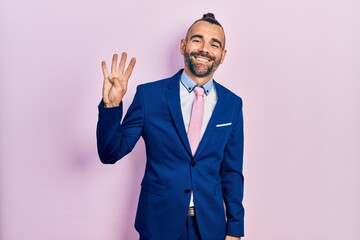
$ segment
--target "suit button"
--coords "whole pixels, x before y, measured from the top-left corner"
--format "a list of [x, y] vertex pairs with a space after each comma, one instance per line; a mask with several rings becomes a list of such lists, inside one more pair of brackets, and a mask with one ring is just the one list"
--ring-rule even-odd
[[188, 194], [192, 191], [189, 189], [185, 189], [184, 193], [187, 194]]
[[194, 162], [192, 162], [191, 166], [194, 167], [195, 167], [196, 163]]

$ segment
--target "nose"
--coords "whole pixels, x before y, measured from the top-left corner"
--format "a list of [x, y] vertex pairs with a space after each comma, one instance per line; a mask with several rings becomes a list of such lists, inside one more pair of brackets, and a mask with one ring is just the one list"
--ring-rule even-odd
[[209, 50], [209, 43], [205, 42], [204, 41], [200, 47], [199, 51], [207, 53], [209, 52], [208, 48]]

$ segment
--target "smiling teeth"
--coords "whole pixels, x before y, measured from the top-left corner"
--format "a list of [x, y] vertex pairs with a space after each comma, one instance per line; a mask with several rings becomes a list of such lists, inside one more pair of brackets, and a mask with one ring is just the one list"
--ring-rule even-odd
[[196, 59], [203, 62], [207, 62], [210, 61], [204, 58], [198, 58]]

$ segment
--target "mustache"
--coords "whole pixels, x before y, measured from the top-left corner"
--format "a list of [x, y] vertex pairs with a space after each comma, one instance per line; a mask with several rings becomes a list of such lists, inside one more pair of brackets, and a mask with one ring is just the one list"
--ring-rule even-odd
[[200, 52], [194, 52], [190, 53], [191, 56], [198, 57], [202, 57], [207, 58], [211, 60], [215, 60], [215, 57], [212, 56], [208, 54]]

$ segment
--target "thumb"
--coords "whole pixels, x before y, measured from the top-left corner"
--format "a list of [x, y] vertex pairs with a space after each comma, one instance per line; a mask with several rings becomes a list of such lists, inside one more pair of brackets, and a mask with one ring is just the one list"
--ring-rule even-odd
[[119, 88], [120, 86], [119, 78], [117, 77], [109, 76], [108, 79], [112, 84], [115, 88]]

